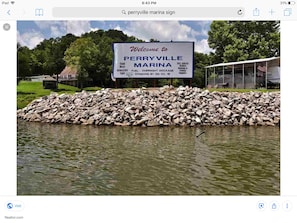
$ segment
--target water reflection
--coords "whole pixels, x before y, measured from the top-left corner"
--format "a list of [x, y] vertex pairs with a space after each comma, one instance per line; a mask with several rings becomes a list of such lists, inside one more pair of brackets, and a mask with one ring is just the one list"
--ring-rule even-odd
[[[205, 193], [216, 191], [215, 194], [230, 194], [234, 195], [243, 194], [262, 194], [279, 193], [279, 172], [280, 168], [279, 159], [279, 150], [280, 146], [279, 139], [279, 129], [271, 127], [213, 127], [207, 129], [207, 137], [203, 137], [202, 139], [196, 140], [196, 148], [198, 148], [196, 155], [196, 169], [198, 173], [196, 178], [193, 178], [196, 185], [203, 185], [202, 187], [208, 188]], [[200, 176], [204, 176], [201, 180], [197, 182]], [[209, 188], [214, 188], [211, 191]]]
[[[42, 123], [31, 123], [18, 120], [18, 195], [36, 194], [69, 195], [79, 194], [84, 195], [114, 195], [119, 194], [123, 195], [142, 194], [166, 195], [191, 194], [205, 195], [210, 194], [216, 195], [225, 194], [255, 194], [276, 195], [280, 194], [279, 169], [279, 156], [280, 140], [279, 127], [216, 127], [186, 128], [159, 128], [88, 126], [64, 125], [54, 125]], [[202, 136], [196, 137], [198, 130], [206, 131]]]

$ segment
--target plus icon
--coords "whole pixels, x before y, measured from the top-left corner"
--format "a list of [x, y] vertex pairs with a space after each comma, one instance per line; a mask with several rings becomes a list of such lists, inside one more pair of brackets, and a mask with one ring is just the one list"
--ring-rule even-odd
[[269, 12], [270, 15], [272, 15], [276, 12], [271, 9]]

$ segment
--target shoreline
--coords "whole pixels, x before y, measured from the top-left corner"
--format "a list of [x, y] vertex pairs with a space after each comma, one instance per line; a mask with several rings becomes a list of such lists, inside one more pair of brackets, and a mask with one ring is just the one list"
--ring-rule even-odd
[[92, 93], [88, 92], [75, 93], [74, 95], [52, 93], [51, 95], [42, 97], [33, 101], [23, 109], [17, 110], [17, 117], [27, 121], [53, 123], [62, 123], [86, 125], [140, 126], [148, 127], [159, 126], [280, 126], [280, 92], [269, 92], [265, 93], [252, 91], [247, 93], [229, 92], [211, 92], [193, 87], [181, 87], [173, 89], [169, 87], [164, 87], [152, 90], [141, 89], [125, 91], [121, 91], [117, 89], [103, 89]]

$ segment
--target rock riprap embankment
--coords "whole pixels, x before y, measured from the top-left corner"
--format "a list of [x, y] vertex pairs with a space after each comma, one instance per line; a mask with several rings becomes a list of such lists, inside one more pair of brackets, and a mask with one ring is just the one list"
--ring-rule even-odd
[[85, 92], [77, 93], [73, 95], [52, 93], [52, 94], [35, 100], [26, 107], [17, 111], [17, 117], [29, 121], [35, 121], [51, 123], [64, 123], [94, 125], [145, 126], [166, 126], [170, 125], [183, 126], [208, 125], [280, 125], [280, 92], [263, 93], [259, 92], [240, 93], [232, 92], [210, 92], [207, 90], [203, 91], [198, 88], [180, 87], [176, 89], [164, 88], [152, 90], [140, 89], [128, 91], [120, 90], [103, 89], [94, 93]]

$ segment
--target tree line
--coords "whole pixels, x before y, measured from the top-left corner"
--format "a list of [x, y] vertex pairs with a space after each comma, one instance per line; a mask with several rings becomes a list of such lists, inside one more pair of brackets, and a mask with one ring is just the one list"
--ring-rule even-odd
[[[80, 83], [88, 83], [93, 86], [104, 87], [114, 87], [114, 83], [111, 79], [113, 51], [112, 50], [112, 43], [117, 42], [142, 42], [144, 41], [133, 36], [129, 36], [118, 30], [98, 30], [85, 33], [79, 37], [69, 34], [61, 37], [46, 39], [41, 42], [33, 49], [17, 44], [17, 59], [18, 63], [17, 70], [18, 79], [36, 75], [48, 75], [59, 74], [67, 66], [74, 67], [78, 73], [78, 79]], [[205, 82], [204, 71], [204, 67], [208, 65], [218, 63], [263, 58], [276, 56], [280, 56], [280, 21], [213, 21], [210, 26], [208, 41], [209, 45], [214, 51], [209, 54], [194, 52], [194, 77], [192, 80], [192, 86], [203, 87]], [[168, 83], [168, 80], [160, 79], [156, 80], [142, 79], [137, 82], [142, 86], [150, 86], [154, 85], [161, 86]], [[120, 87], [133, 87], [135, 81], [131, 79], [125, 79], [120, 82]], [[187, 80], [175, 79], [171, 82], [175, 85], [188, 84]], [[151, 39], [150, 42], [156, 42], [156, 39]]]

